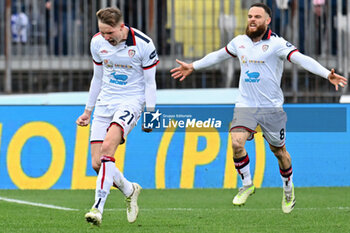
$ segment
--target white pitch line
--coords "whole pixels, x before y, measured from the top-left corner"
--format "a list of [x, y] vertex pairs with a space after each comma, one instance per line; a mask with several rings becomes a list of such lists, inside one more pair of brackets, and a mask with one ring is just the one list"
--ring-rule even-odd
[[[141, 208], [142, 211], [189, 211], [200, 210], [204, 210], [206, 209], [201, 209], [185, 208], [151, 208], [153, 209], [145, 208]], [[104, 211], [126, 211], [126, 208], [106, 208], [108, 209], [104, 209]]]
[[[208, 211], [216, 210], [237, 211], [281, 211], [281, 209], [279, 208], [270, 208], [262, 209], [252, 208], [236, 207], [231, 208], [233, 209], [228, 209], [208, 208], [151, 208], [153, 209], [145, 208], [140, 208], [141, 211]], [[350, 210], [350, 207], [328, 207], [318, 208], [314, 207], [308, 208], [302, 208], [295, 207], [294, 211], [297, 210], [307, 211], [320, 210]], [[108, 209], [105, 209], [105, 211], [124, 211], [127, 209], [123, 208], [112, 208]]]
[[52, 205], [47, 204], [39, 203], [32, 202], [19, 200], [15, 199], [6, 198], [2, 197], [0, 197], [0, 200], [4, 201], [9, 202], [20, 204], [35, 206], [46, 208], [62, 210], [71, 211], [78, 211], [78, 209], [75, 209], [63, 207]]
[[[282, 209], [278, 208], [271, 208], [261, 209], [253, 208], [235, 207], [231, 208], [233, 209], [229, 209], [207, 208], [150, 208], [143, 208], [140, 210], [145, 211], [206, 211], [217, 210], [238, 211], [279, 211]], [[71, 211], [80, 211], [77, 209], [69, 208], [46, 204], [19, 200], [15, 199], [0, 197], [0, 201], [4, 201], [9, 202], [20, 204], [35, 206], [46, 208], [62, 210]], [[315, 208], [317, 207], [305, 208], [301, 207], [301, 208], [296, 207], [294, 210], [307, 210], [305, 211], [312, 210], [346, 210], [350, 210], [350, 207], [346, 206], [344, 207], [325, 207]], [[123, 208], [114, 208], [110, 209], [105, 209], [105, 211], [124, 211], [127, 209]]]

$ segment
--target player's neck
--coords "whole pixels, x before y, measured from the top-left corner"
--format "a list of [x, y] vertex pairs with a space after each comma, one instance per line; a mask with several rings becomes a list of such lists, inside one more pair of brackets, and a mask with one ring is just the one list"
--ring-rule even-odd
[[263, 33], [263, 34], [258, 37], [252, 38], [251, 38], [253, 42], [257, 42], [261, 40], [262, 40], [262, 39], [265, 34], [267, 30]]
[[260, 36], [252, 38], [251, 36], [250, 39], [255, 43], [261, 41], [259, 40], [263, 40], [262, 39], [267, 32], [268, 28], [265, 29], [265, 30]]
[[124, 27], [123, 31], [124, 35], [123, 37], [123, 41], [126, 41], [128, 36], [129, 28], [128, 27]]
[[119, 41], [117, 45], [121, 44], [121, 43], [126, 41], [128, 36], [129, 28], [128, 27], [124, 27], [122, 30], [122, 37], [120, 41]]

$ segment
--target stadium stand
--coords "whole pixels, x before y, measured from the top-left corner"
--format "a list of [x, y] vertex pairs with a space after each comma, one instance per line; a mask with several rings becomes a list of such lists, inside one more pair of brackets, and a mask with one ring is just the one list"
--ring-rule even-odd
[[[125, 15], [125, 21], [131, 25], [144, 31], [154, 39], [160, 58], [157, 75], [158, 89], [187, 88], [210, 88], [237, 87], [239, 76], [239, 62], [232, 60], [204, 71], [196, 72], [189, 82], [179, 83], [171, 79], [168, 71], [175, 66], [175, 58], [191, 61], [224, 46], [236, 35], [243, 33], [246, 21], [245, 16], [250, 1], [214, 0], [197, 1], [193, 0], [130, 0], [101, 0], [97, 1], [87, 0], [62, 0], [56, 1], [42, 0], [30, 1], [16, 0], [0, 5], [0, 78], [0, 93], [35, 93], [87, 91], [92, 73], [92, 65], [89, 49], [90, 38], [98, 31], [94, 15], [97, 10], [102, 7], [115, 5], [121, 8]], [[273, 30], [298, 47], [301, 51], [314, 58], [328, 68], [335, 68], [338, 73], [348, 76], [350, 64], [350, 48], [349, 10], [346, 0], [316, 1], [306, 0], [298, 1], [290, 0], [281, 8], [281, 1], [265, 0], [274, 13], [271, 26]], [[329, 83], [288, 63], [287, 62], [282, 85], [287, 102], [338, 102], [341, 95], [348, 94], [347, 87], [340, 92], [335, 92]], [[26, 34], [26, 40], [18, 39], [19, 31]], [[21, 23], [18, 15], [26, 16], [27, 22]], [[12, 32], [5, 31], [11, 24], [12, 17]]]

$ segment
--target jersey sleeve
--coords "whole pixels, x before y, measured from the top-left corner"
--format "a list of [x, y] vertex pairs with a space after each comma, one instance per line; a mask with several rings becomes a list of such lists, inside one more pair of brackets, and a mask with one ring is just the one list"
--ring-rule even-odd
[[235, 41], [237, 37], [233, 39], [225, 46], [226, 53], [227, 52], [230, 56], [235, 57], [237, 56], [237, 52], [235, 44]]
[[222, 48], [222, 49], [212, 52], [208, 54], [204, 57], [201, 59], [194, 62], [193, 61], [193, 66], [194, 70], [198, 70], [206, 68], [219, 63], [227, 59], [231, 58], [231, 56], [225, 50], [225, 48]]
[[159, 62], [158, 56], [154, 45], [152, 41], [150, 41], [145, 47], [143, 53], [142, 62], [141, 60], [142, 66], [142, 68], [146, 70], [147, 69], [149, 69], [157, 65]]
[[276, 50], [277, 55], [281, 58], [281, 59], [290, 61], [290, 58], [293, 53], [298, 51], [298, 49], [293, 45], [289, 42], [285, 40], [282, 38], [278, 38], [279, 42], [278, 40], [277, 46], [278, 46]]
[[90, 45], [90, 51], [92, 56], [93, 62], [97, 65], [102, 65], [102, 60], [99, 55], [98, 53], [98, 49], [99, 49], [95, 38], [96, 37], [92, 38]]
[[304, 68], [306, 70], [322, 77], [326, 79], [328, 79], [328, 75], [332, 72], [330, 71], [324, 67], [314, 59], [310, 57], [300, 53], [301, 52], [297, 52], [290, 56], [290, 62], [297, 64]]

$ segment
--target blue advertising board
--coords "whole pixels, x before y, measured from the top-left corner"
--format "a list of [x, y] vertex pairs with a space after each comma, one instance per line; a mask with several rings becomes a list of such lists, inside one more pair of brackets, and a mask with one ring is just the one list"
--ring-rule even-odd
[[[84, 106], [51, 105], [53, 106], [0, 106], [0, 189], [91, 189], [95, 187], [96, 174], [91, 165], [91, 156], [89, 150], [89, 127], [78, 127], [74, 122], [84, 110]], [[167, 127], [151, 133], [141, 132], [142, 119], [128, 136], [125, 144], [119, 147], [115, 155], [116, 165], [129, 180], [138, 182], [145, 188], [155, 189], [172, 188], [235, 188], [241, 185], [233, 165], [229, 130], [229, 123], [232, 118], [234, 105], [194, 105], [172, 106], [160, 105], [159, 110], [164, 115], [174, 109], [184, 115], [205, 112], [217, 120], [222, 120], [222, 129], [209, 128], [203, 131], [182, 129], [178, 127]], [[288, 116], [286, 146], [292, 157], [295, 187], [324, 186], [350, 186], [350, 152], [349, 148], [350, 136], [348, 120], [350, 105], [343, 104], [304, 104], [290, 105], [286, 104], [285, 109]], [[251, 162], [251, 170], [255, 185], [259, 187], [281, 187], [281, 182], [277, 160], [269, 149], [269, 145], [263, 138], [262, 133], [258, 132], [252, 141], [247, 142], [246, 146]], [[203, 124], [209, 119], [203, 116]]]

